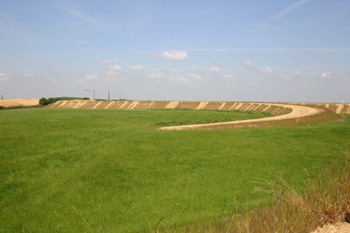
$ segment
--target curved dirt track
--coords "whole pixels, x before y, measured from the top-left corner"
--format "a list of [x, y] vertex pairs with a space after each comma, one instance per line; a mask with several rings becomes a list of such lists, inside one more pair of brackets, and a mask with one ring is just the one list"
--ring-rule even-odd
[[197, 129], [209, 126], [214, 126], [233, 125], [245, 123], [254, 123], [263, 122], [274, 121], [290, 119], [294, 119], [311, 116], [325, 112], [325, 110], [321, 108], [317, 108], [306, 106], [295, 105], [283, 104], [273, 104], [276, 106], [293, 109], [291, 110], [293, 111], [285, 115], [273, 116], [274, 117], [256, 119], [244, 120], [225, 122], [216, 123], [204, 124], [188, 125], [163, 127], [159, 129], [162, 130], [182, 130]]

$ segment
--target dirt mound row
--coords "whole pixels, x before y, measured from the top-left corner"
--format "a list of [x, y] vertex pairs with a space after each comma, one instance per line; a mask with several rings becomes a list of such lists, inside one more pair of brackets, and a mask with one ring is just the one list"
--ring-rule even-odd
[[[174, 109], [178, 108], [193, 109], [224, 110], [230, 110], [261, 111], [265, 110], [269, 112], [276, 110], [276, 103], [245, 102], [210, 102], [188, 101], [100, 101], [78, 100], [63, 100], [52, 104], [47, 107], [52, 108], [104, 108], [108, 109], [110, 108], [133, 109]], [[350, 104], [328, 103], [279, 103], [282, 104], [286, 104], [314, 106], [329, 109], [333, 111], [338, 114], [350, 114]], [[272, 108], [268, 110], [263, 108]]]
[[117, 108], [118, 109], [186, 109], [209, 110], [229, 110], [252, 111], [262, 111], [271, 113], [275, 115], [280, 115], [285, 114], [291, 111], [291, 108], [286, 108], [281, 105], [279, 106], [273, 103], [259, 103], [237, 102], [216, 102], [182, 101], [100, 101], [78, 100], [62, 100], [55, 103], [48, 105], [47, 108], [89, 108], [94, 109], [98, 108], [113, 109]]

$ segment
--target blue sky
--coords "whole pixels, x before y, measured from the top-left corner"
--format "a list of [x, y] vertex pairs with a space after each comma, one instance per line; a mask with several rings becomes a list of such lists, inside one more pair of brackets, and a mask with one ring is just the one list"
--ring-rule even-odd
[[179, 0], [175, 1], [155, 0], [18, 0], [12, 1], [0, 0], [0, 93], [5, 98], [36, 98], [61, 96], [92, 97], [92, 93], [84, 90], [96, 90], [96, 98], [106, 98], [109, 89], [112, 99], [155, 100], [269, 101], [322, 102], [350, 102], [350, 1], [346, 0], [248, 0], [244, 1], [226, 0]]

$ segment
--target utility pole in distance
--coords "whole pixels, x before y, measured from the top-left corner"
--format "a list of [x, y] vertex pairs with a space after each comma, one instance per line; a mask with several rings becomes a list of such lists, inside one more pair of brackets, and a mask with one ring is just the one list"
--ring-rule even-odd
[[108, 89], [108, 101], [110, 101], [110, 91]]
[[92, 91], [94, 95], [93, 96], [93, 100], [95, 100], [95, 95], [96, 91], [94, 90], [84, 90], [86, 91], [90, 91], [91, 92]]

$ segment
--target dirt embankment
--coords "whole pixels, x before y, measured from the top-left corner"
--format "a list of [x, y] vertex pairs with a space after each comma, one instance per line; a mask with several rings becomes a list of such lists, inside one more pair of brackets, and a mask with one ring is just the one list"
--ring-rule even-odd
[[8, 107], [15, 106], [26, 106], [39, 105], [39, 99], [8, 99], [4, 100], [0, 100], [0, 106]]
[[290, 126], [304, 124], [309, 124], [326, 123], [343, 120], [334, 110], [340, 113], [348, 110], [350, 114], [350, 104], [343, 104], [321, 105], [313, 104], [309, 105], [303, 104], [279, 103], [251, 102], [211, 102], [189, 101], [103, 101], [81, 100], [62, 100], [46, 106], [49, 108], [83, 108], [94, 109], [98, 108], [111, 109], [185, 109], [208, 110], [226, 110], [231, 111], [235, 110], [244, 111], [255, 111], [272, 113], [273, 117], [240, 121], [205, 124], [178, 126], [174, 126], [159, 128], [163, 130], [210, 129], [244, 128], [249, 127], [263, 127], [286, 126]]
[[[279, 103], [257, 102], [225, 102], [185, 101], [102, 101], [103, 103], [100, 103], [101, 101], [83, 100], [64, 100], [53, 103], [47, 107], [51, 108], [104, 108], [108, 109], [111, 108], [134, 109], [175, 109], [179, 108], [194, 109], [219, 110], [223, 110], [260, 111], [264, 110], [264, 107], [268, 107], [272, 105], [281, 104], [312, 106], [324, 108], [329, 109], [338, 114], [350, 114], [350, 104], [330, 103]], [[264, 111], [272, 112], [273, 108], [270, 108]]]

